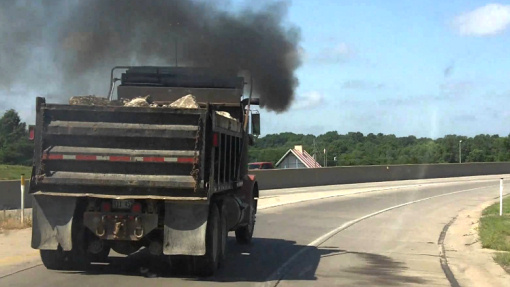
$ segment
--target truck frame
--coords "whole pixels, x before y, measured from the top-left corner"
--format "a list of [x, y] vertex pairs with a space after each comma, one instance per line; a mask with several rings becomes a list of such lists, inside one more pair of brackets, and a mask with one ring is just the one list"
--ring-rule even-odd
[[[258, 102], [250, 96], [244, 96], [245, 80], [236, 74], [205, 69], [169, 67], [117, 67], [112, 69], [111, 94], [117, 88], [117, 99], [129, 99], [150, 95], [155, 107], [142, 107], [48, 104], [44, 98], [36, 98], [36, 113], [34, 162], [30, 184], [30, 192], [33, 196], [32, 248], [40, 249], [41, 260], [48, 269], [84, 269], [92, 262], [106, 260], [111, 249], [119, 253], [128, 255], [144, 247], [154, 256], [176, 265], [183, 260], [193, 266], [194, 273], [205, 276], [212, 275], [225, 258], [228, 232], [234, 230], [238, 244], [250, 244], [253, 234], [259, 191], [255, 177], [247, 172], [247, 148], [253, 141], [253, 133], [259, 131], [260, 115], [249, 108]], [[193, 94], [200, 108], [170, 108], [168, 104], [188, 94]], [[114, 71], [124, 69], [120, 79], [113, 78]]]

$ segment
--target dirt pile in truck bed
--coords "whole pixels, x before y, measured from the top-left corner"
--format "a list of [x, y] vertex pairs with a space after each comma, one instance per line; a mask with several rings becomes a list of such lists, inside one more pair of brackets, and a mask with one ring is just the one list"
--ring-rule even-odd
[[145, 96], [147, 97], [143, 97], [135, 98], [131, 100], [125, 100], [124, 102], [124, 106], [129, 107], [147, 107], [151, 106], [151, 101], [152, 103], [150, 96]]
[[69, 103], [71, 105], [91, 105], [102, 106], [106, 106], [110, 105], [111, 101], [110, 101], [106, 98], [102, 97], [98, 97], [93, 95], [89, 95], [87, 96], [75, 96], [70, 98]]
[[79, 96], [71, 97], [69, 101], [69, 105], [83, 105], [106, 106], [114, 106], [137, 107], [151, 107], [176, 108], [197, 109], [200, 107], [193, 95], [189, 94], [169, 104], [159, 104], [153, 103], [150, 96], [134, 98], [135, 99], [125, 99], [110, 101], [106, 98], [92, 95], [84, 96]]
[[169, 106], [173, 108], [182, 108], [193, 109], [197, 109], [200, 107], [199, 106], [194, 96], [190, 94], [185, 96], [184, 96], [170, 104]]
[[[193, 95], [189, 94], [169, 104], [161, 104], [153, 103], [150, 95], [144, 97], [140, 97], [132, 99], [125, 99], [110, 101], [107, 98], [90, 95], [86, 96], [79, 96], [71, 97], [69, 101], [69, 105], [82, 105], [105, 106], [114, 106], [137, 107], [165, 108], [192, 109], [196, 109], [200, 108], [199, 104], [197, 103], [196, 99]], [[228, 112], [222, 111], [216, 111], [217, 114], [230, 119], [234, 119]]]

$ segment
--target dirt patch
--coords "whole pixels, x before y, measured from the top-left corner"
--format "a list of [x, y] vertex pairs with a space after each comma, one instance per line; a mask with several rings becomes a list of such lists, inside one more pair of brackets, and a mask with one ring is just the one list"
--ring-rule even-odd
[[447, 233], [444, 244], [447, 256], [448, 264], [458, 282], [462, 286], [506, 286], [510, 280], [510, 275], [500, 266], [495, 262], [494, 258], [499, 253], [496, 251], [482, 248], [478, 232], [479, 226], [479, 219], [482, 215], [482, 211], [494, 202], [487, 202], [471, 209], [462, 211], [458, 216], [456, 221], [450, 227]]

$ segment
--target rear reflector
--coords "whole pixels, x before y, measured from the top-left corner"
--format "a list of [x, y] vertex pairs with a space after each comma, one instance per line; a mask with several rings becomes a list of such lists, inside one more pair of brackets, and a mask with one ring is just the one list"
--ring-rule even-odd
[[35, 126], [31, 125], [30, 127], [29, 125], [29, 140], [34, 140], [35, 138]]
[[134, 213], [140, 213], [142, 209], [142, 205], [138, 202], [134, 202], [136, 203], [133, 203], [131, 212], [132, 211]]
[[179, 163], [194, 163], [194, 158], [178, 158], [177, 161]]
[[110, 212], [111, 210], [111, 203], [107, 201], [105, 201], [101, 203], [101, 211], [104, 212]]
[[212, 143], [214, 147], [218, 147], [219, 144], [218, 139], [218, 134], [216, 133], [213, 134], [213, 139]]

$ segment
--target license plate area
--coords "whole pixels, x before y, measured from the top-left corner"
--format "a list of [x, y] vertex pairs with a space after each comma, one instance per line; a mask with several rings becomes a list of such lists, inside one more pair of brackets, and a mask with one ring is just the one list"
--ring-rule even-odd
[[112, 209], [121, 210], [130, 210], [134, 202], [134, 200], [113, 200], [112, 203]]

